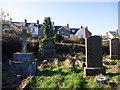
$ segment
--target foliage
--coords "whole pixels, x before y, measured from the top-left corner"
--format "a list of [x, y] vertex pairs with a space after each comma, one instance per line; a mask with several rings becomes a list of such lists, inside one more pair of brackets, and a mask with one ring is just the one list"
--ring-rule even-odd
[[52, 38], [54, 36], [53, 29], [50, 17], [45, 17], [43, 24], [43, 29], [45, 36], [45, 38]]
[[57, 42], [61, 42], [63, 40], [63, 36], [61, 34], [57, 34], [57, 32], [54, 37], [55, 37], [55, 41]]
[[80, 39], [80, 44], [85, 44], [85, 40], [82, 36]]
[[17, 36], [14, 34], [9, 34], [3, 33], [2, 36], [2, 52], [3, 50], [2, 54], [5, 55], [11, 56], [12, 54], [16, 52], [21, 50], [21, 39]]
[[85, 47], [80, 45], [81, 44], [56, 44], [56, 53], [61, 54], [61, 55], [64, 54], [79, 53], [82, 52], [84, 55], [85, 53]]
[[110, 51], [109, 53], [109, 46], [102, 45], [103, 55], [109, 55]]

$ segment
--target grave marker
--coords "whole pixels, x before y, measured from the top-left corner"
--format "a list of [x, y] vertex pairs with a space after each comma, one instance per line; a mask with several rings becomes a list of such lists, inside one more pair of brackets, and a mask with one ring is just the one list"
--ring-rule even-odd
[[25, 18], [25, 26], [23, 26], [22, 39], [22, 48], [21, 52], [14, 53], [13, 55], [13, 59], [14, 60], [10, 61], [10, 72], [13, 74], [25, 75], [24, 74], [30, 75], [34, 75], [36, 71], [37, 68], [36, 63], [36, 59], [34, 57], [34, 53], [32, 52], [28, 52], [27, 49], [27, 44], [26, 37], [27, 39], [26, 26], [26, 21], [27, 21]]
[[117, 38], [112, 38], [114, 39], [110, 39], [110, 59], [114, 60], [118, 59], [116, 60], [120, 59], [120, 40]]
[[104, 74], [105, 74], [105, 68], [102, 67], [102, 52], [103, 54], [102, 49], [102, 41], [101, 37], [97, 36], [93, 36], [88, 38], [87, 37], [86, 44], [86, 67], [84, 67], [84, 72], [85, 76], [94, 76], [101, 73]]

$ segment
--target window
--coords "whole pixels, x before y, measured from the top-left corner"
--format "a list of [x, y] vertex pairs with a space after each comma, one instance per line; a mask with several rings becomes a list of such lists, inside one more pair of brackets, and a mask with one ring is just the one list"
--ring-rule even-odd
[[33, 33], [35, 33], [35, 29], [33, 27], [32, 32]]
[[83, 35], [80, 36], [83, 38]]
[[72, 30], [73, 33], [75, 33], [75, 30]]

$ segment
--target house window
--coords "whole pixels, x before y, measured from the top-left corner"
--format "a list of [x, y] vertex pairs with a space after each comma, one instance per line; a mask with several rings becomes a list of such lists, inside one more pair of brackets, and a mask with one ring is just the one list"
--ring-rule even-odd
[[81, 38], [83, 38], [83, 35], [81, 35]]
[[33, 27], [32, 32], [33, 33], [35, 33], [35, 29]]
[[75, 30], [72, 30], [73, 33], [75, 33]]

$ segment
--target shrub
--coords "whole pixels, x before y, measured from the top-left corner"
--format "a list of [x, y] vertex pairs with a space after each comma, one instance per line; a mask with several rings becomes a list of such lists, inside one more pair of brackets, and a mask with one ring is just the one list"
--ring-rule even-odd
[[57, 42], [61, 42], [63, 40], [63, 36], [61, 34], [57, 34], [57, 32], [54, 37], [55, 37], [55, 41]]
[[85, 44], [85, 40], [82, 36], [80, 39], [80, 44]]
[[104, 55], [109, 55], [110, 51], [109, 50], [109, 46], [102, 45], [104, 46], [102, 46], [103, 54]]
[[2, 54], [5, 55], [11, 56], [12, 54], [21, 50], [21, 39], [17, 36], [14, 34], [8, 34], [4, 33], [3, 35], [2, 33]]

